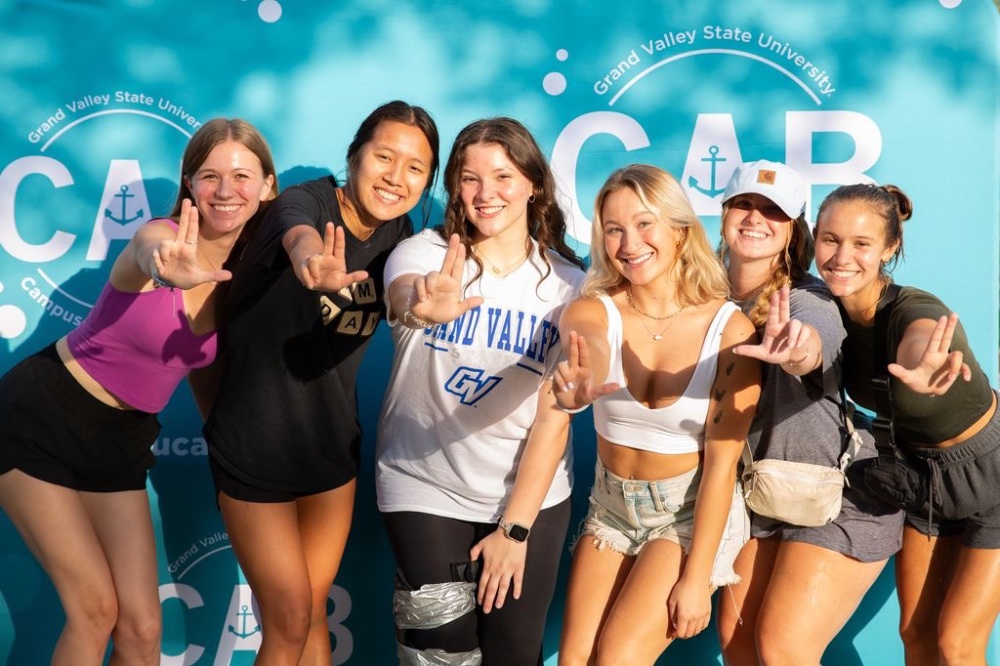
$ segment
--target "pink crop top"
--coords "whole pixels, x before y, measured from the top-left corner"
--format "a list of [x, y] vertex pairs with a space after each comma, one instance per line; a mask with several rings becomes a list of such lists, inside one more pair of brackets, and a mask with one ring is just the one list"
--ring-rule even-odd
[[623, 339], [621, 314], [609, 296], [601, 296], [608, 314], [609, 372], [606, 381], [620, 384], [622, 389], [598, 398], [594, 405], [594, 421], [597, 432], [607, 441], [631, 448], [665, 454], [678, 454], [698, 452], [704, 448], [704, 434], [710, 401], [710, 391], [716, 376], [720, 343], [726, 322], [739, 308], [729, 301], [722, 305], [710, 325], [702, 346], [694, 373], [683, 394], [669, 406], [651, 409], [634, 399], [627, 389], [621, 354]]
[[122, 292], [107, 283], [102, 291], [95, 306], [79, 327], [67, 335], [68, 348], [72, 356], [89, 375], [111, 393], [130, 406], [141, 411], [156, 413], [164, 408], [178, 385], [192, 369], [204, 367], [212, 363], [216, 356], [217, 342], [215, 330], [198, 336], [191, 332], [181, 290], [163, 288], [145, 292]]

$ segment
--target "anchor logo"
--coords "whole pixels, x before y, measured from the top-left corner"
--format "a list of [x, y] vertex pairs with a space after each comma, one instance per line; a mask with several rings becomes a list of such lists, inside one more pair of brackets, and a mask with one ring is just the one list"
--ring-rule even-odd
[[250, 611], [248, 605], [243, 605], [241, 611], [237, 614], [241, 619], [241, 631], [237, 631], [233, 625], [228, 625], [228, 631], [241, 639], [247, 638], [262, 630], [258, 624], [252, 631], [247, 632], [247, 619], [253, 615], [252, 611]]
[[713, 144], [709, 149], [710, 156], [701, 159], [701, 162], [710, 162], [710, 188], [704, 188], [700, 186], [697, 180], [694, 176], [689, 176], [688, 181], [688, 186], [708, 196], [713, 198], [724, 192], [725, 188], [721, 188], [717, 187], [717, 163], [727, 161], [727, 158], [722, 158], [718, 157], [719, 147]]
[[115, 217], [110, 208], [105, 208], [105, 217], [121, 225], [125, 225], [138, 219], [144, 215], [143, 209], [139, 209], [133, 217], [127, 217], [127, 199], [136, 197], [129, 193], [130, 188], [128, 184], [123, 184], [120, 188], [121, 193], [113, 196], [121, 199], [121, 218]]

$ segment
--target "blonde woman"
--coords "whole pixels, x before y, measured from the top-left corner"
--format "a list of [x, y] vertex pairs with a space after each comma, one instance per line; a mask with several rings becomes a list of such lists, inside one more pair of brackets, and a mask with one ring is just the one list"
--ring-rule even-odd
[[746, 516], [734, 473], [759, 395], [759, 366], [755, 360], [733, 354], [734, 346], [756, 342], [752, 324], [727, 298], [729, 291], [725, 273], [678, 182], [661, 168], [634, 164], [613, 173], [596, 196], [590, 271], [581, 292], [585, 295], [568, 306], [560, 322], [568, 358], [554, 373], [559, 405], [573, 411], [593, 402], [599, 454], [589, 510], [574, 551], [560, 651], [560, 664], [609, 663], [652, 664], [674, 639], [694, 636], [709, 625], [713, 589], [739, 581], [731, 565], [746, 537]]

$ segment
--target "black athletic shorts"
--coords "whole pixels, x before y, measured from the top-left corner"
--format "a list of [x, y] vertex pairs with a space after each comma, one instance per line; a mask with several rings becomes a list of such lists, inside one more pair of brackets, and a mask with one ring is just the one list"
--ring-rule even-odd
[[0, 474], [16, 469], [41, 480], [80, 491], [109, 492], [145, 489], [147, 472], [156, 462], [151, 449], [161, 428], [156, 414], [113, 407], [102, 402], [88, 392], [71, 374], [59, 357], [54, 344], [20, 362], [0, 379]]

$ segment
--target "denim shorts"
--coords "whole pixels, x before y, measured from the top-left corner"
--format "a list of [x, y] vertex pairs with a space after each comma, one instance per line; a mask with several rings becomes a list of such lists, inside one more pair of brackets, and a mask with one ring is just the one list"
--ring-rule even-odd
[[[665, 539], [680, 545], [685, 553], [689, 552], [693, 530], [695, 502], [701, 477], [700, 467], [678, 476], [658, 481], [644, 481], [621, 478], [608, 471], [598, 457], [595, 470], [595, 483], [591, 490], [589, 510], [581, 528], [580, 537], [591, 535], [598, 550], [606, 548], [628, 556], [636, 556], [645, 544], [656, 539]], [[738, 485], [734, 484], [731, 507], [716, 556], [711, 579], [712, 586], [720, 586], [738, 583], [740, 579], [733, 570], [733, 563], [749, 536], [749, 520]]]

